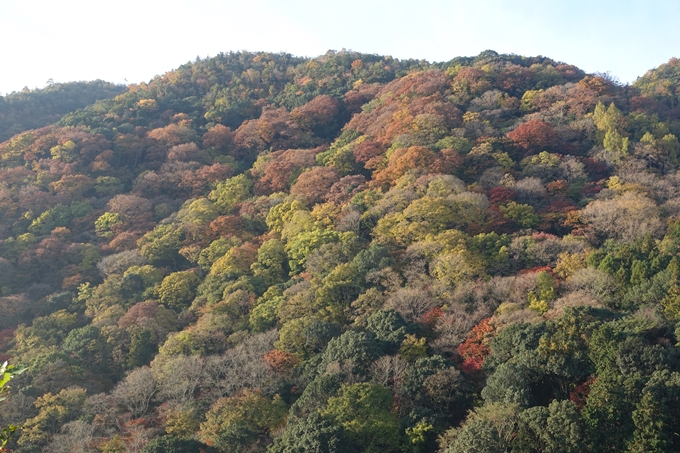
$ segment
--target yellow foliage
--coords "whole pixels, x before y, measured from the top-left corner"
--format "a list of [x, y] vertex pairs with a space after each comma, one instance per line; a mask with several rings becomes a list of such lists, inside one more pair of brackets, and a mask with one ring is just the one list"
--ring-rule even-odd
[[546, 313], [550, 308], [547, 301], [540, 299], [533, 294], [529, 294], [529, 308], [538, 312], [542, 314]]
[[145, 110], [153, 111], [158, 109], [158, 106], [156, 100], [152, 99], [141, 99], [137, 104], [140, 109]]
[[575, 274], [578, 270], [586, 267], [586, 260], [588, 256], [588, 251], [577, 253], [564, 252], [559, 254], [557, 264], [554, 270], [555, 274], [561, 278], [565, 279]]
[[333, 203], [324, 203], [315, 205], [311, 213], [312, 218], [321, 224], [325, 228], [330, 227], [334, 225], [334, 220], [339, 217], [340, 212], [340, 208]]

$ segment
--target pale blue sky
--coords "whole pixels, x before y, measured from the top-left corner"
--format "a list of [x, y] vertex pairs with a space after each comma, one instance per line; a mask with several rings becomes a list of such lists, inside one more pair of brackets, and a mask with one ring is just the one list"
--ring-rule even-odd
[[0, 0], [0, 93], [44, 86], [48, 79], [61, 82], [99, 78], [118, 83], [147, 81], [190, 60], [231, 50], [284, 51], [303, 56], [317, 56], [331, 49], [347, 49], [396, 57], [443, 61], [458, 56], [475, 55], [486, 49], [525, 55], [543, 55], [578, 66], [589, 72], [609, 72], [623, 82], [630, 82], [674, 56], [680, 57], [680, 0], [559, 0], [480, 0], [474, 1], [440, 0], [392, 1], [374, 0], [315, 1], [307, 0], [119, 0], [112, 2], [93, 0]]

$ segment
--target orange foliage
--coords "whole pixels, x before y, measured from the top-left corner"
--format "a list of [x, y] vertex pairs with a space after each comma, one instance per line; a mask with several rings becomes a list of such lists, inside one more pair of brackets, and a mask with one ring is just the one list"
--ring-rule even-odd
[[227, 237], [238, 234], [243, 228], [244, 224], [243, 220], [240, 216], [228, 215], [224, 215], [218, 217], [209, 224], [206, 229], [206, 234], [212, 239], [216, 239], [222, 237]]
[[547, 184], [546, 187], [548, 193], [555, 195], [566, 195], [569, 189], [569, 184], [564, 180], [556, 180], [558, 181], [553, 181]]
[[448, 87], [448, 82], [445, 74], [439, 70], [431, 70], [423, 72], [410, 74], [395, 80], [383, 87], [375, 96], [382, 101], [372, 109], [361, 113], [354, 116], [347, 125], [346, 129], [359, 131], [370, 137], [384, 147], [389, 147], [397, 136], [408, 133], [411, 129], [413, 121], [419, 114], [431, 114], [439, 118], [446, 127], [452, 127], [461, 123], [461, 113], [455, 106], [447, 100], [445, 94]]
[[239, 158], [248, 156], [269, 148], [276, 150], [299, 147], [305, 141], [303, 132], [290, 118], [288, 111], [284, 107], [264, 110], [259, 119], [246, 121], [236, 130], [234, 138], [235, 149], [230, 153]]
[[545, 272], [549, 274], [554, 276], [552, 268], [549, 266], [538, 266], [530, 268], [526, 269], [523, 269], [518, 272], [518, 275], [522, 275], [535, 274], [543, 272]]
[[577, 83], [584, 88], [595, 91], [599, 94], [606, 94], [611, 91], [612, 87], [612, 83], [602, 77], [598, 76], [586, 76]]
[[439, 319], [445, 315], [443, 311], [440, 307], [436, 307], [425, 313], [422, 318], [423, 322], [433, 327]]
[[374, 174], [374, 180], [380, 184], [392, 184], [409, 170], [419, 168], [427, 168], [434, 163], [437, 157], [429, 148], [420, 146], [415, 146], [407, 148], [400, 148], [395, 150], [390, 157], [387, 168]]
[[278, 350], [279, 349], [273, 349], [265, 354], [264, 357], [265, 362], [271, 367], [271, 369], [277, 372], [284, 372], [288, 371], [294, 367], [300, 360], [294, 355], [290, 353]]

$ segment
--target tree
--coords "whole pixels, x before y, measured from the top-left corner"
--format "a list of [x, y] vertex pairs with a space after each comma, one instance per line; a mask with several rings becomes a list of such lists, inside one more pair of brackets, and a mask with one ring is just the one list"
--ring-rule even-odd
[[140, 253], [148, 259], [151, 264], [158, 266], [176, 265], [178, 263], [182, 262], [183, 258], [179, 255], [179, 251], [183, 234], [182, 230], [171, 224], [163, 224], [156, 227], [151, 231], [144, 235], [138, 242], [140, 249]]
[[271, 431], [280, 427], [284, 421], [287, 410], [286, 403], [277, 395], [271, 400], [254, 391], [245, 390], [241, 395], [218, 400], [206, 415], [206, 421], [201, 424], [199, 436], [206, 444], [214, 447], [223, 452], [240, 452], [253, 447], [257, 443], [261, 443]]
[[48, 393], [35, 400], [35, 406], [38, 410], [38, 415], [27, 420], [23, 427], [21, 436], [17, 443], [22, 446], [43, 445], [47, 444], [53, 435], [57, 433], [62, 425], [76, 419], [80, 416], [86, 397], [86, 390], [78, 387], [72, 387], [64, 390], [55, 395]]
[[553, 148], [557, 143], [556, 132], [554, 126], [541, 120], [531, 120], [521, 124], [506, 135], [519, 146], [530, 152], [537, 152]]
[[607, 237], [622, 241], [631, 242], [645, 234], [658, 235], [662, 229], [656, 204], [646, 196], [633, 192], [625, 192], [619, 197], [607, 200], [597, 200], [590, 203], [581, 213], [595, 239]]
[[329, 137], [330, 133], [334, 131], [334, 125], [338, 120], [340, 105], [337, 100], [327, 95], [319, 95], [303, 106], [293, 109], [290, 115], [292, 120], [304, 129], [312, 130], [317, 136], [324, 137]]
[[154, 375], [150, 368], [146, 367], [142, 367], [134, 370], [127, 375], [125, 379], [118, 384], [112, 394], [115, 399], [132, 414], [133, 418], [137, 418], [144, 415], [148, 409], [151, 401], [157, 390], [157, 383]]
[[191, 302], [195, 296], [195, 292], [200, 280], [194, 271], [190, 270], [188, 271], [176, 272], [169, 275], [163, 279], [158, 290], [160, 301], [172, 309], [181, 310], [187, 307]]
[[333, 167], [315, 167], [308, 171], [301, 174], [296, 182], [290, 189], [291, 193], [299, 196], [310, 206], [320, 202], [329, 191], [332, 186], [340, 179], [336, 171]]
[[244, 174], [241, 174], [228, 179], [225, 181], [217, 184], [216, 188], [211, 192], [208, 198], [216, 204], [221, 209], [223, 213], [228, 214], [239, 204], [252, 197], [253, 181]]
[[330, 364], [337, 363], [342, 369], [354, 374], [365, 374], [368, 370], [371, 364], [379, 354], [379, 346], [371, 334], [364, 332], [356, 332], [350, 330], [337, 337], [330, 340], [326, 349], [322, 355], [319, 370], [322, 374]]
[[268, 447], [267, 453], [331, 453], [352, 452], [352, 447], [346, 438], [342, 427], [325, 418], [321, 417], [318, 413], [313, 413], [307, 417], [296, 421], [288, 426], [284, 434]]
[[372, 314], [366, 321], [366, 330], [375, 334], [376, 338], [394, 349], [403, 342], [404, 337], [408, 332], [405, 321], [400, 314], [393, 310], [381, 310]]
[[344, 384], [340, 389], [337, 397], [329, 398], [326, 408], [321, 411], [321, 415], [329, 418], [344, 428], [348, 440], [356, 446], [360, 451], [369, 452], [392, 452], [397, 450], [399, 443], [399, 424], [396, 416], [389, 411], [392, 401], [392, 397], [388, 389], [379, 385], [366, 383], [352, 385]]
[[198, 441], [189, 439], [182, 439], [170, 436], [161, 436], [155, 438], [141, 449], [140, 453], [215, 453], [218, 451]]

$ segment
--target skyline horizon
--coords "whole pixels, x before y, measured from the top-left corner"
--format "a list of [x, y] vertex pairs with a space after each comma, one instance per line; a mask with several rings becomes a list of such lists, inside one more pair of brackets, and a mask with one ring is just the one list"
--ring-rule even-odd
[[366, 55], [377, 55], [377, 56], [394, 58], [401, 61], [411, 59], [416, 60], [420, 60], [433, 65], [446, 63], [457, 58], [474, 58], [486, 52], [494, 52], [499, 55], [515, 55], [530, 58], [534, 57], [539, 58], [548, 58], [558, 63], [571, 64], [582, 70], [588, 74], [601, 75], [606, 75], [616, 83], [624, 86], [631, 85], [638, 79], [642, 77], [648, 72], [655, 69], [664, 64], [679, 57], [671, 56], [667, 60], [647, 69], [633, 80], [624, 81], [611, 71], [589, 71], [568, 61], [565, 61], [553, 58], [549, 55], [526, 55], [515, 53], [510, 53], [498, 52], [493, 49], [486, 49], [475, 55], [457, 55], [452, 57], [447, 60], [429, 60], [421, 58], [409, 57], [403, 58], [385, 54], [363, 52], [359, 50], [343, 48], [339, 50], [333, 49], [329, 49], [325, 52], [314, 56], [297, 54], [287, 51], [274, 52], [259, 50], [232, 50], [219, 52], [215, 55], [197, 56], [194, 60], [189, 60], [177, 66], [155, 75], [145, 80], [136, 81], [126, 80], [110, 80], [101, 78], [89, 79], [55, 80], [51, 78], [46, 81], [40, 86], [32, 86], [26, 85], [20, 89], [17, 89], [11, 92], [0, 92], [0, 97], [5, 97], [15, 93], [19, 93], [26, 90], [33, 91], [41, 90], [46, 88], [52, 84], [63, 84], [83, 82], [90, 82], [98, 80], [115, 84], [116, 85], [127, 86], [139, 85], [143, 83], [149, 83], [158, 77], [161, 77], [186, 65], [190, 65], [199, 60], [207, 60], [223, 54], [243, 52], [256, 53], [288, 54], [294, 57], [312, 59], [319, 58], [330, 52], [355, 52]]
[[576, 66], [588, 73], [609, 73], [624, 83], [629, 83], [678, 54], [676, 42], [680, 42], [680, 30], [675, 23], [680, 14], [680, 3], [669, 0], [604, 0], [594, 3], [587, 0], [574, 0], [545, 3], [539, 0], [486, 0], [482, 2], [468, 2], [461, 0], [422, 0], [416, 8], [404, 1], [371, 0], [331, 0], [321, 3], [310, 0], [251, 0], [247, 3], [235, 0], [117, 0], [114, 4], [94, 3], [84, 0], [1, 0], [0, 8], [0, 64], [4, 69], [0, 82], [0, 93], [43, 87], [50, 78], [55, 82], [102, 80], [117, 83], [142, 83], [191, 61], [225, 52], [242, 50], [288, 53], [312, 58], [332, 49], [351, 49], [368, 54], [389, 55], [402, 60], [411, 58], [437, 62], [447, 61], [457, 56], [477, 55], [486, 49], [528, 56], [541, 55]]

